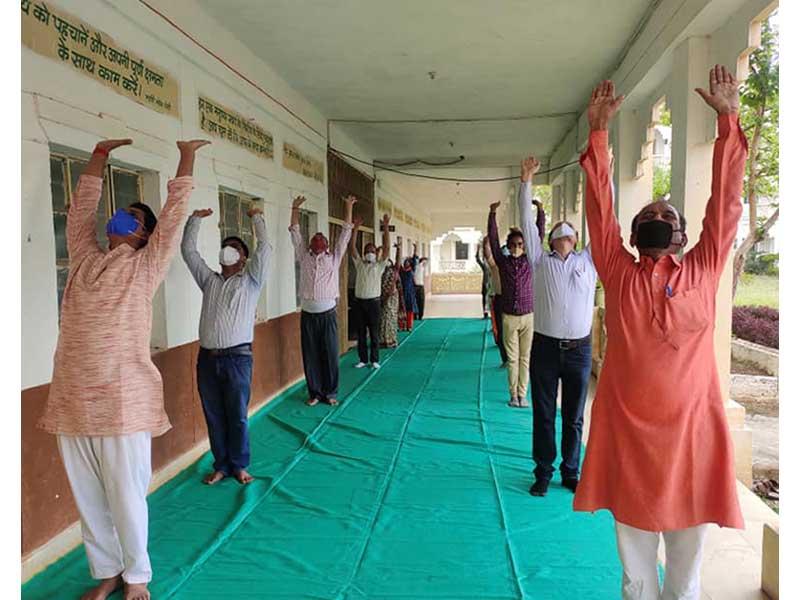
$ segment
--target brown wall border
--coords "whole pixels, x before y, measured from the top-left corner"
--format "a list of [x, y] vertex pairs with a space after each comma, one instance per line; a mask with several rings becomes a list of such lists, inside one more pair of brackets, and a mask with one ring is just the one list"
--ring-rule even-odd
[[[22, 531], [21, 552], [24, 557], [78, 521], [78, 513], [58, 451], [55, 436], [36, 428], [36, 423], [43, 412], [49, 389], [49, 384], [21, 390]], [[207, 433], [196, 385], [196, 361], [199, 348], [197, 341], [154, 354], [152, 359], [161, 372], [164, 383], [165, 407], [173, 427], [164, 435], [153, 440], [152, 456], [153, 472], [158, 471], [207, 438]], [[254, 361], [251, 407], [258, 407], [264, 404], [283, 388], [303, 374], [300, 344], [300, 312], [295, 312], [255, 325], [253, 349]]]

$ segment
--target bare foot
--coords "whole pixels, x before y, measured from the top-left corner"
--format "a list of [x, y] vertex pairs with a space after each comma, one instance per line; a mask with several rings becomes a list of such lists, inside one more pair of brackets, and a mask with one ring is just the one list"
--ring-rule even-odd
[[338, 405], [338, 400], [335, 398], [328, 398], [324, 400], [325, 403], [331, 406], [334, 406]]
[[112, 578], [101, 580], [100, 584], [90, 590], [81, 596], [81, 600], [104, 600], [122, 586], [123, 582], [121, 575]]
[[123, 600], [150, 600], [151, 596], [147, 588], [147, 584], [126, 584], [124, 593]]
[[246, 470], [243, 469], [237, 473], [236, 476], [237, 481], [241, 484], [244, 485], [248, 484], [254, 480], [253, 476], [249, 474]]
[[225, 474], [220, 471], [215, 471], [211, 473], [204, 478], [203, 483], [209, 485], [213, 485], [222, 480], [226, 477]]

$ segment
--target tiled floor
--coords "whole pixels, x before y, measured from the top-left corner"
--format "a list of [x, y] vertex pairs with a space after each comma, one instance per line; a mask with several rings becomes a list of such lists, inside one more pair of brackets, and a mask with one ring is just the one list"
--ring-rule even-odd
[[425, 313], [425, 318], [478, 318], [482, 317], [481, 298], [480, 294], [472, 294], [462, 295], [454, 294], [452, 295], [431, 295], [426, 298]]

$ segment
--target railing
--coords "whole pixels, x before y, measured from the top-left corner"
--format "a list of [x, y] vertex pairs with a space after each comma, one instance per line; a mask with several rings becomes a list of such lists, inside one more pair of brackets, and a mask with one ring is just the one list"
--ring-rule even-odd
[[439, 271], [444, 272], [451, 272], [464, 273], [468, 272], [468, 268], [470, 261], [466, 260], [439, 260]]

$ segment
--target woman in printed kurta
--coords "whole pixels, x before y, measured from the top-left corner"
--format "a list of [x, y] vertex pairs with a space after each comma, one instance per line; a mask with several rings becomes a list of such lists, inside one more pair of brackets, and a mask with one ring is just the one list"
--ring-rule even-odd
[[382, 277], [381, 290], [381, 305], [380, 338], [382, 347], [397, 347], [398, 314], [399, 298], [398, 284], [399, 278], [396, 265], [390, 263], [385, 269]]
[[[623, 99], [615, 97], [611, 81], [597, 86], [589, 110], [591, 130], [588, 147], [580, 160], [586, 174], [586, 209], [593, 259], [606, 292], [607, 350], [594, 401], [584, 471], [574, 502], [575, 511], [610, 510], [618, 523], [640, 532], [675, 532], [710, 523], [742, 529], [743, 521], [737, 498], [733, 451], [721, 392], [714, 350], [715, 297], [742, 211], [741, 194], [747, 144], [738, 122], [738, 94], [735, 81], [720, 65], [711, 71], [711, 91], [700, 94], [718, 113], [718, 137], [714, 145], [711, 193], [698, 243], [680, 260], [673, 255], [686, 243], [685, 223], [673, 207], [660, 201], [644, 207], [635, 220], [631, 244], [640, 248], [639, 261], [624, 248], [614, 209], [610, 182], [607, 123]], [[643, 223], [655, 221], [670, 222], [662, 245], [644, 244]], [[700, 537], [686, 582], [699, 578]], [[655, 584], [653, 594], [658, 594], [654, 549], [653, 562], [645, 587]], [[619, 526], [618, 533], [626, 580], [629, 572]], [[695, 598], [694, 594], [667, 597]], [[667, 556], [672, 551], [667, 538]]]
[[401, 281], [405, 318], [405, 330], [411, 331], [413, 327], [414, 314], [417, 312], [416, 293], [413, 276], [417, 263], [416, 257], [411, 258], [406, 258], [399, 271], [400, 283]]

